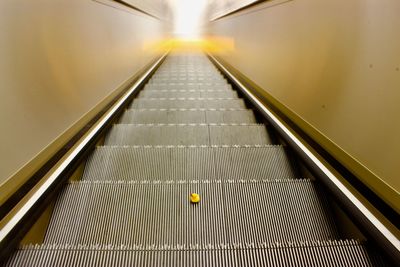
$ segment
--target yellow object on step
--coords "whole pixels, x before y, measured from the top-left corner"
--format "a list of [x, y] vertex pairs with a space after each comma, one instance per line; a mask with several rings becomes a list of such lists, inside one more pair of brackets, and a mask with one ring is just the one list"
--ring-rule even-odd
[[190, 199], [191, 203], [198, 203], [200, 202], [200, 198], [199, 194], [195, 193], [193, 193], [190, 195]]

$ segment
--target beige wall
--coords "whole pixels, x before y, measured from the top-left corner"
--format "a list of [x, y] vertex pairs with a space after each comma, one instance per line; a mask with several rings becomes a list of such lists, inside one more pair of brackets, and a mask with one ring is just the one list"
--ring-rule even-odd
[[[315, 136], [329, 150], [337, 155], [342, 162], [364, 178], [366, 183], [375, 190], [399, 211], [400, 207], [400, 97], [400, 0], [327, 0], [305, 0], [283, 1], [278, 0], [265, 3], [210, 23], [208, 29], [210, 36], [230, 44], [230, 49], [218, 53], [222, 58], [287, 107], [292, 118], [302, 119], [307, 131]], [[329, 139], [337, 146], [332, 146]]]
[[[1, 124], [0, 143], [0, 204], [8, 194], [4, 190], [6, 180], [38, 155], [35, 162], [19, 172], [21, 177], [28, 175], [43, 161], [54, 148], [59, 147], [65, 139], [65, 133], [70, 136], [74, 131], [73, 126], [83, 118], [87, 120], [86, 114], [158, 55], [153, 45], [163, 38], [163, 22], [143, 14], [120, 7], [111, 1], [73, 0], [1, 0], [0, 5], [0, 120]], [[7, 186], [17, 187], [23, 180], [16, 180]]]

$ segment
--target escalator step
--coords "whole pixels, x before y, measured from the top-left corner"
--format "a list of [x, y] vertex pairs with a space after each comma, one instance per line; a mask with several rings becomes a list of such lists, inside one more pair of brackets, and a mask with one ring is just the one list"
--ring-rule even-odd
[[16, 266], [27, 267], [35, 266], [40, 267], [54, 266], [65, 267], [69, 266], [84, 267], [94, 266], [103, 267], [119, 266], [123, 267], [132, 266], [155, 266], [176, 267], [199, 266], [209, 267], [214, 266], [225, 267], [246, 267], [250, 266], [271, 267], [360, 267], [383, 267], [387, 266], [375, 252], [364, 244], [354, 240], [290, 243], [282, 243], [268, 246], [262, 249], [247, 249], [227, 248], [215, 250], [143, 250], [122, 246], [107, 246], [31, 245], [25, 246], [16, 251], [4, 267], [12, 267]]
[[271, 144], [268, 134], [264, 125], [252, 124], [218, 124], [214, 125], [200, 124], [195, 125], [175, 124], [156, 124], [152, 125], [146, 124], [118, 124], [113, 126], [106, 138], [105, 145], [258, 145]]
[[227, 84], [227, 81], [218, 81], [217, 80], [213, 81], [174, 81], [150, 82], [147, 84], [156, 85], [168, 85], [172, 86], [177, 85], [189, 85], [208, 86], [222, 86]]
[[189, 85], [185, 84], [177, 84], [173, 85], [159, 84], [158, 85], [152, 84], [145, 84], [147, 85], [143, 89], [147, 91], [152, 90], [160, 91], [158, 90], [222, 90], [233, 91], [231, 85], [227, 84], [220, 85], [216, 86], [216, 85], [212, 86], [193, 84]]
[[115, 147], [106, 146], [98, 147], [87, 161], [82, 180], [122, 180], [126, 181], [133, 180], [202, 180], [252, 180], [275, 179], [293, 179], [298, 178], [293, 169], [284, 149], [282, 146], [222, 147]]
[[[149, 247], [160, 248], [167, 246], [174, 249], [181, 247], [188, 248], [195, 246], [202, 248], [209, 245], [234, 244], [252, 244], [257, 247], [264, 243], [316, 240], [330, 240], [338, 238], [333, 220], [326, 212], [327, 202], [314, 183], [305, 179], [303, 180], [278, 180], [258, 182], [181, 181], [127, 182], [118, 181], [98, 182], [74, 182], [67, 185], [57, 201], [45, 238], [46, 244], [82, 244], [91, 245], [98, 244], [135, 245], [144, 249]], [[191, 204], [188, 198], [193, 191], [201, 195], [201, 202], [196, 205]]]
[[196, 108], [217, 109], [226, 108], [224, 109], [234, 108], [238, 109], [246, 107], [243, 99], [233, 99], [235, 98], [227, 99], [205, 98], [170, 98], [166, 99], [150, 98], [139, 98], [134, 100], [130, 107], [134, 109], [163, 109], [186, 108]]
[[157, 79], [173, 79], [171, 80], [180, 79], [195, 79], [199, 80], [210, 79], [216, 79], [216, 78], [220, 79], [224, 77], [218, 72], [214, 72], [210, 71], [212, 72], [197, 72], [193, 73], [179, 72], [173, 72], [155, 73], [152, 78]]
[[130, 109], [125, 112], [121, 119], [120, 123], [131, 124], [143, 124], [166, 123], [171, 124], [194, 123], [256, 123], [256, 120], [252, 111], [253, 110], [239, 109], [212, 110], [200, 109], [175, 109], [171, 110], [163, 109], [159, 110], [139, 109]]
[[238, 98], [237, 92], [230, 90], [201, 90], [203, 91], [197, 90], [158, 90], [160, 91], [152, 90], [143, 90], [138, 97], [143, 98]]
[[227, 83], [227, 80], [222, 77], [224, 76], [219, 75], [217, 75], [213, 76], [209, 75], [207, 76], [188, 76], [184, 77], [180, 76], [170, 76], [166, 77], [160, 76], [153, 76], [149, 81], [150, 84], [155, 83], [159, 83], [180, 82], [187, 82], [192, 83], [196, 82], [201, 83], [208, 82], [212, 83], [216, 82]]

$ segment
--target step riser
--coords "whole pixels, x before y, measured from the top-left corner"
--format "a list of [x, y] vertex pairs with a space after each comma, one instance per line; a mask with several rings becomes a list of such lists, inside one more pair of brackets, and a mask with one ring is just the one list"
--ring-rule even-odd
[[170, 85], [153, 85], [147, 84], [143, 89], [147, 91], [152, 90], [160, 91], [158, 90], [197, 90], [201, 91], [208, 90], [215, 90], [213, 91], [220, 90], [233, 91], [231, 86], [227, 84], [223, 85], [214, 86], [194, 85], [186, 85], [182, 84]]
[[167, 85], [171, 86], [176, 85], [183, 85], [181, 86], [188, 85], [209, 86], [212, 87], [226, 86], [226, 81], [184, 81], [176, 81], [164, 82], [159, 81], [155, 82], [150, 82], [147, 84], [152, 85], [158, 86], [163, 85]]
[[155, 99], [139, 98], [134, 100], [130, 108], [135, 109], [194, 109], [192, 108], [201, 109], [237, 109], [246, 108], [244, 101], [241, 99]]
[[113, 127], [105, 141], [105, 145], [194, 145], [262, 145], [271, 144], [267, 131], [263, 125], [221, 126], [206, 125], [198, 126], [181, 126], [177, 125], [153, 126], [137, 126], [133, 124], [118, 124]]
[[181, 79], [179, 78], [188, 79], [220, 79], [224, 77], [219, 73], [209, 72], [194, 72], [190, 73], [180, 72], [165, 72], [163, 73], [155, 73], [152, 78], [157, 79], [171, 79], [169, 78], [176, 79]]
[[[338, 238], [332, 219], [324, 213], [326, 203], [311, 182], [306, 180], [296, 180], [291, 182], [245, 183], [164, 183], [156, 184], [106, 183], [79, 183], [69, 184], [57, 202], [45, 239], [45, 243], [72, 244], [95, 244], [136, 245], [144, 248], [153, 245], [159, 248], [166, 245], [187, 247], [196, 245], [250, 243], [258, 244], [289, 241], [322, 240]], [[189, 204], [189, 195], [193, 192], [199, 193], [203, 200], [197, 205]]]
[[165, 123], [169, 124], [202, 123], [257, 123], [252, 110], [247, 110], [211, 111], [204, 111], [200, 110], [192, 111], [188, 110], [182, 111], [177, 111], [165, 110], [157, 111], [127, 110], [119, 123], [131, 124], [129, 123], [144, 124], [150, 124]]
[[144, 90], [144, 91], [140, 93], [139, 98], [238, 98], [237, 93], [234, 91], [229, 90], [231, 91], [225, 90], [227, 91], [192, 91], [162, 92], [151, 90], [150, 91]]
[[135, 148], [101, 147], [95, 151], [86, 164], [83, 180], [122, 180], [129, 181], [134, 180], [138, 181], [145, 180], [173, 180], [177, 181], [182, 180], [252, 180], [277, 179], [294, 179], [298, 177], [293, 170], [284, 150], [282, 147], [251, 148], [205, 148]]
[[188, 76], [184, 77], [180, 76], [174, 76], [165, 77], [159, 76], [153, 76], [149, 81], [149, 83], [156, 83], [161, 82], [159, 83], [166, 82], [176, 82], [174, 81], [181, 82], [222, 82], [227, 83], [227, 80], [222, 77], [224, 76], [202, 76], [204, 77], [198, 76]]
[[[336, 245], [322, 244], [318, 246], [287, 245], [286, 247], [265, 249], [249, 249], [241, 250], [237, 249], [207, 250], [177, 251], [149, 251], [106, 249], [102, 250], [98, 249], [89, 249], [83, 250], [72, 248], [62, 250], [52, 249], [20, 249], [6, 265], [6, 267], [23, 266], [31, 267], [33, 262], [38, 267], [51, 266], [68, 267], [72, 266], [87, 267], [96, 266], [100, 267], [125, 266], [155, 266], [176, 267], [199, 266], [209, 267], [214, 266], [225, 267], [245, 267], [250, 266], [273, 267], [335, 267], [339, 266], [354, 267], [382, 267], [387, 266], [374, 253], [362, 245], [355, 242], [335, 242]], [[372, 254], [372, 257], [366, 257], [367, 254]]]

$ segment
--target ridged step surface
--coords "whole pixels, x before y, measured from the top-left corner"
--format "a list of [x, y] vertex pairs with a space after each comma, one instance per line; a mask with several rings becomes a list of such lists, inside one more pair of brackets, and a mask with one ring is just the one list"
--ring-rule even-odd
[[279, 146], [225, 147], [115, 147], [106, 146], [98, 147], [87, 161], [82, 180], [122, 180], [127, 181], [134, 180], [138, 181], [145, 180], [173, 180], [177, 181], [182, 180], [246, 180], [281, 179], [293, 179], [298, 178], [289, 160], [283, 147]]
[[200, 82], [196, 81], [188, 81], [184, 82], [176, 81], [172, 81], [170, 82], [152, 82], [147, 84], [152, 85], [156, 85], [154, 86], [165, 85], [174, 86], [179, 85], [183, 86], [188, 85], [186, 86], [194, 85], [201, 86], [201, 87], [205, 86], [210, 87], [214, 87], [225, 86], [227, 82], [225, 81], [204, 81]]
[[129, 108], [136, 109], [177, 109], [184, 108], [189, 109], [194, 108], [217, 109], [225, 108], [223, 109], [237, 108], [235, 109], [245, 108], [245, 104], [243, 99], [227, 99], [205, 98], [170, 98], [166, 99], [152, 98], [136, 98], [133, 102]]
[[[96, 148], [87, 161], [81, 181], [68, 183], [57, 198], [42, 246], [23, 246], [11, 258], [6, 266], [156, 266], [186, 267], [207, 266], [245, 267], [249, 266], [360, 267], [385, 266], [379, 257], [366, 245], [353, 240], [341, 241], [327, 197], [316, 182], [306, 179], [296, 179], [296, 167], [281, 146], [269, 146], [271, 141], [264, 125], [257, 125], [252, 110], [246, 110], [246, 104], [205, 56], [169, 56], [148, 82], [118, 124], [113, 127], [106, 137], [105, 146]], [[192, 192], [198, 193], [201, 199], [198, 204], [190, 204], [189, 197]]]
[[239, 109], [220, 110], [200, 109], [162, 109], [158, 110], [150, 109], [129, 109], [124, 114], [121, 119], [120, 123], [125, 124], [155, 124], [159, 123], [176, 124], [201, 123], [256, 123], [256, 120], [252, 111], [253, 110]]
[[[100, 244], [135, 245], [144, 249], [149, 247], [160, 248], [167, 246], [171, 248], [189, 248], [195, 246], [202, 248], [212, 245], [227, 244], [253, 244], [257, 247], [264, 243], [293, 241], [330, 240], [338, 237], [332, 218], [325, 211], [328, 207], [326, 201], [313, 182], [306, 180], [278, 180], [274, 181], [252, 182], [185, 181], [147, 182], [77, 182], [68, 184], [56, 204], [45, 238], [45, 243], [70, 244], [85, 244], [89, 245]], [[201, 195], [201, 202], [196, 205], [190, 204], [189, 197], [193, 191]]]
[[189, 76], [184, 77], [180, 76], [181, 77], [175, 76], [169, 76], [165, 77], [161, 76], [156, 76], [150, 79], [149, 81], [150, 85], [152, 83], [165, 83], [176, 82], [178, 83], [183, 82], [194, 83], [192, 82], [201, 83], [208, 83], [206, 82], [212, 83], [216, 82], [227, 83], [226, 79], [225, 79], [221, 76], [214, 76], [208, 75], [210, 76], [193, 76], [189, 77]]
[[196, 79], [215, 78], [223, 78], [223, 76], [218, 71], [216, 72], [210, 71], [206, 72], [202, 72], [198, 71], [196, 72], [156, 72], [153, 76], [153, 78], [170, 79], [181, 79], [179, 78], [188, 79]]
[[247, 248], [243, 249], [232, 247], [214, 250], [144, 250], [122, 246], [70, 246], [48, 245], [24, 246], [18, 250], [5, 266], [10, 267], [29, 267], [33, 266], [42, 267], [56, 266], [63, 267], [75, 266], [80, 267], [87, 267], [96, 266], [100, 267], [127, 266], [136, 266], [151, 267], [155, 266], [176, 267], [201, 266], [208, 267], [253, 267], [257, 266], [264, 267], [378, 267], [387, 267], [380, 257], [362, 243], [352, 240], [339, 241], [288, 243], [283, 243], [265, 246], [261, 249]]
[[154, 90], [144, 90], [139, 94], [139, 98], [238, 98], [236, 91], [230, 90], [158, 90], [160, 91]]
[[270, 140], [264, 125], [252, 124], [224, 124], [222, 125], [202, 124], [191, 125], [179, 124], [152, 125], [146, 124], [141, 125], [137, 124], [118, 124], [113, 126], [106, 138], [105, 145], [258, 145], [271, 144]]
[[208, 90], [212, 90], [217, 91], [222, 90], [233, 91], [231, 85], [227, 84], [219, 85], [215, 85], [211, 86], [194, 84], [189, 85], [185, 84], [176, 84], [172, 85], [160, 84], [157, 85], [153, 84], [147, 84], [144, 88], [143, 90], [149, 91], [150, 90], [157, 90], [155, 91], [164, 90], [197, 90], [201, 91]]

